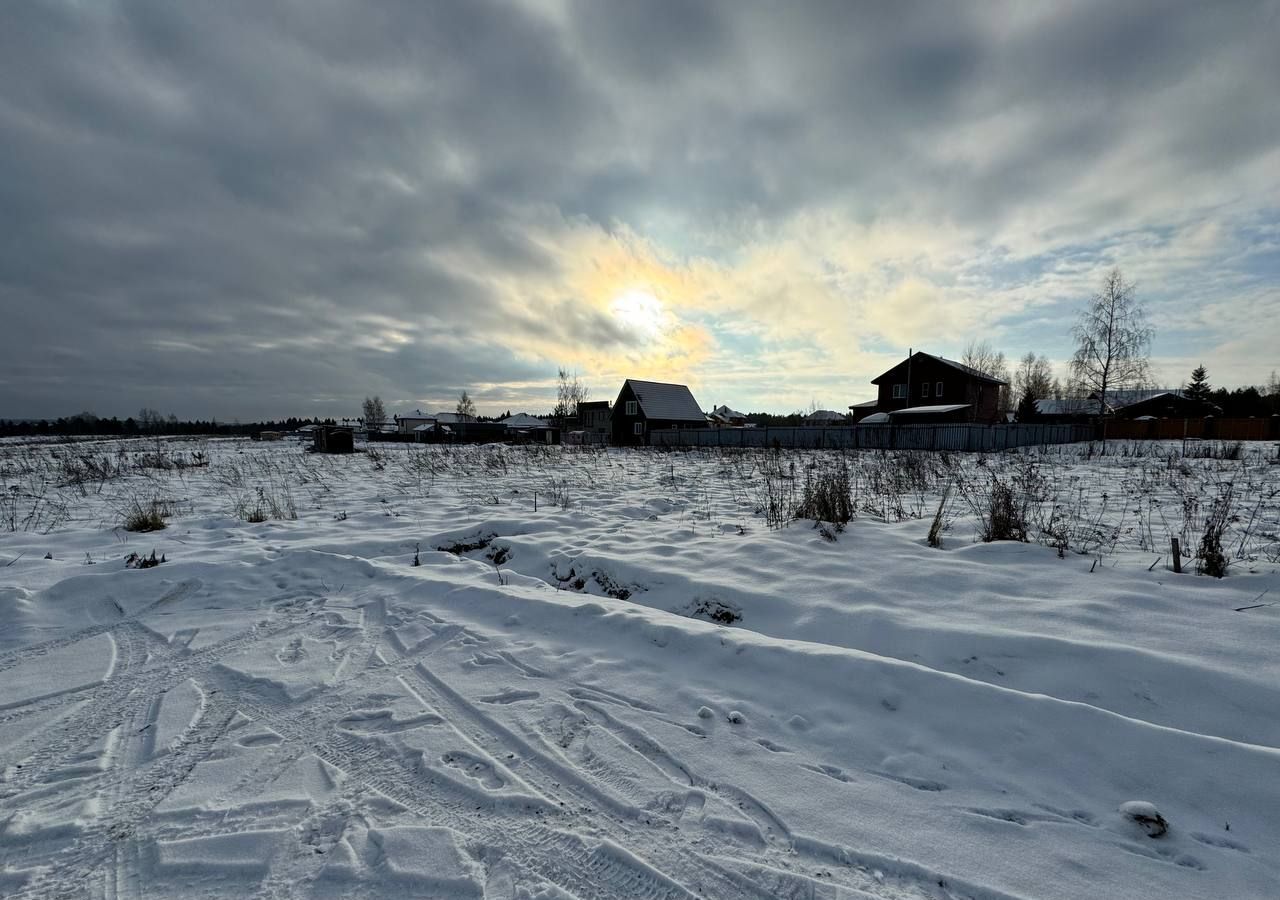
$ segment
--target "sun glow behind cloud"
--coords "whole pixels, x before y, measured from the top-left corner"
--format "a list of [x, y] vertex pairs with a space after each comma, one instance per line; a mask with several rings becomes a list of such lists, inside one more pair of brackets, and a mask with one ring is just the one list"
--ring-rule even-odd
[[629, 333], [644, 341], [653, 341], [661, 336], [667, 324], [667, 315], [662, 304], [654, 295], [643, 289], [633, 288], [624, 291], [613, 298], [610, 304], [610, 311], [616, 321]]

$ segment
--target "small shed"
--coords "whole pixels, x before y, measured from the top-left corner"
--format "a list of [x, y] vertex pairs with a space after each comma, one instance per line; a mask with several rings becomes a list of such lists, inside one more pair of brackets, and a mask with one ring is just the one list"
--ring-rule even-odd
[[852, 404], [848, 407], [850, 416], [853, 422], [858, 423], [877, 412], [878, 404], [878, 400], [872, 400]]
[[345, 454], [354, 452], [354, 435], [352, 429], [339, 426], [317, 426], [313, 432], [313, 451], [330, 454]]

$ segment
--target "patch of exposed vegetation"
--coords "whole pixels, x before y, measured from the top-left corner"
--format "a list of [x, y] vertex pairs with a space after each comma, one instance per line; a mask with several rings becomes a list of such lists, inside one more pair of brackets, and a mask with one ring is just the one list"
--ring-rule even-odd
[[724, 625], [730, 625], [741, 621], [743, 617], [740, 606], [714, 597], [706, 598], [697, 597], [691, 602], [685, 613], [688, 617], [702, 619]]

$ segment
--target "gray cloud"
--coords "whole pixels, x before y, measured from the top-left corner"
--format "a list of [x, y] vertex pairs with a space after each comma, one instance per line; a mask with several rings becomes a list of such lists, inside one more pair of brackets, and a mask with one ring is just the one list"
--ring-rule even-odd
[[494, 385], [481, 399], [505, 406], [542, 395], [500, 386], [548, 378], [555, 368], [546, 346], [625, 347], [634, 337], [582, 298], [562, 292], [504, 293], [498, 283], [555, 283], [560, 263], [541, 239], [567, 223], [648, 234], [678, 257], [718, 229], [768, 232], [808, 209], [835, 211], [852, 223], [935, 222], [963, 229], [979, 246], [1028, 241], [1039, 254], [1190, 214], [1179, 202], [1274, 215], [1279, 178], [1262, 164], [1277, 153], [1277, 4], [987, 4], [940, 12], [936, 4], [570, 3], [541, 14], [532, 3], [157, 3], [27, 3], [10, 8], [0, 35], [0, 376], [0, 416], [59, 415], [87, 407], [124, 415], [145, 404], [192, 415], [253, 416], [343, 411], [371, 391], [406, 401], [449, 397], [464, 385]]

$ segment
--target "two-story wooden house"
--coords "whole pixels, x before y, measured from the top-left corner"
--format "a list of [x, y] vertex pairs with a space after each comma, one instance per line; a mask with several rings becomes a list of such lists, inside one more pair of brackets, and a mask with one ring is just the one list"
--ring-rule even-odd
[[996, 423], [1001, 417], [999, 406], [1000, 391], [1006, 382], [955, 361], [916, 350], [904, 360], [871, 381], [878, 386], [877, 412], [892, 413], [899, 410], [964, 405], [968, 409], [948, 411], [949, 418], [978, 423]]

